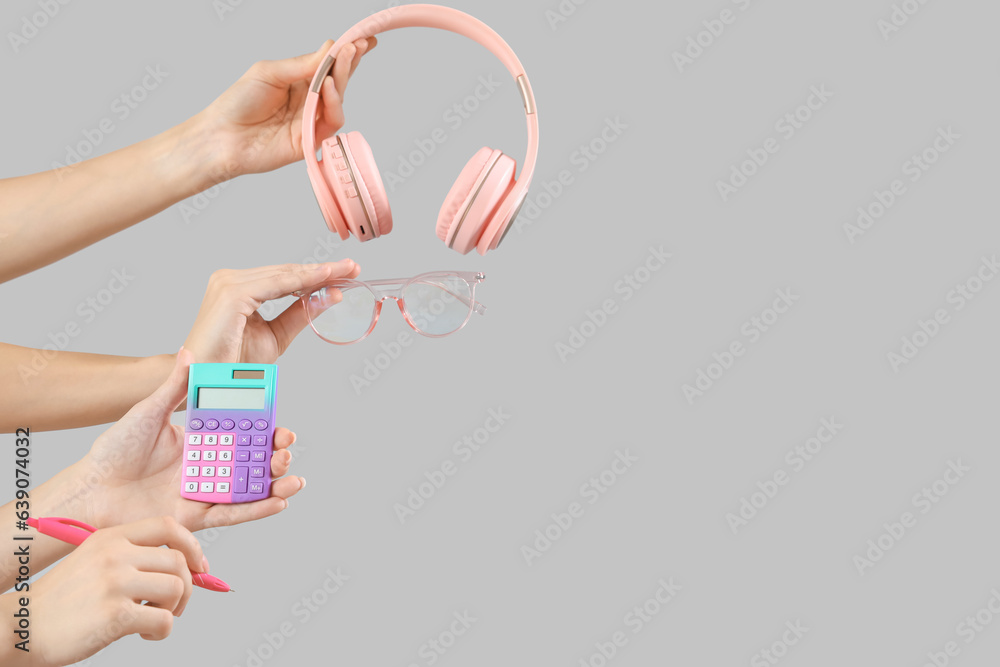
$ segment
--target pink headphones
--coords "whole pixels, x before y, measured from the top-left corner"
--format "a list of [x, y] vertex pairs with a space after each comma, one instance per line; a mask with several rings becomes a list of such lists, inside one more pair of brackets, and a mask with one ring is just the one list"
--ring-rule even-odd
[[520, 177], [515, 179], [516, 161], [500, 151], [486, 147], [480, 149], [466, 165], [444, 201], [436, 226], [437, 235], [450, 247], [463, 254], [475, 249], [482, 255], [500, 244], [526, 197], [536, 163], [538, 148], [538, 123], [532, 90], [518, 58], [498, 34], [479, 20], [455, 9], [433, 5], [415, 4], [394, 7], [378, 12], [350, 28], [331, 48], [316, 73], [306, 99], [303, 116], [303, 146], [307, 172], [328, 227], [345, 240], [351, 233], [364, 242], [392, 231], [392, 215], [384, 186], [369, 145], [358, 131], [341, 133], [322, 142], [321, 159], [316, 158], [315, 122], [321, 84], [328, 74], [342, 45], [397, 28], [412, 27], [438, 28], [463, 35], [481, 44], [499, 58], [517, 82], [524, 104], [527, 120], [528, 149]]

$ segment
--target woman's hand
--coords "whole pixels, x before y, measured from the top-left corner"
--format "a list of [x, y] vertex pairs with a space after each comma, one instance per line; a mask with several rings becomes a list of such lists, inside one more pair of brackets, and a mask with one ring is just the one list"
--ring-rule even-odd
[[[215, 181], [227, 180], [243, 174], [266, 172], [302, 159], [301, 130], [304, 102], [313, 76], [333, 42], [329, 40], [314, 53], [283, 60], [257, 62], [236, 82], [195, 118], [202, 123], [221, 163]], [[345, 46], [330, 75], [326, 77], [320, 90], [321, 102], [317, 112], [317, 139], [321, 141], [333, 135], [344, 125], [343, 100], [348, 80], [365, 54], [376, 46], [377, 38], [371, 37]]]
[[123, 636], [135, 633], [148, 640], [162, 640], [171, 633], [174, 618], [181, 615], [192, 593], [191, 571], [201, 573], [208, 572], [208, 564], [195, 537], [171, 517], [156, 517], [133, 523], [97, 531], [39, 580], [31, 584], [31, 610], [38, 623], [33, 624], [32, 653], [41, 659], [32, 665], [64, 665], [79, 661], [97, 652]]
[[265, 301], [280, 298], [301, 290], [311, 290], [333, 279], [357, 277], [361, 269], [351, 259], [345, 259], [338, 262], [313, 265], [283, 265], [244, 270], [224, 270], [215, 272], [211, 278], [197, 318], [183, 346], [194, 354], [194, 361], [200, 363], [274, 363], [301, 330], [309, 324], [307, 314], [298, 301], [294, 302], [272, 320], [265, 320], [257, 311]]
[[170, 416], [186, 397], [191, 353], [182, 347], [173, 371], [164, 384], [149, 397], [138, 404], [96, 440], [90, 452], [73, 467], [73, 474], [78, 483], [66, 485], [72, 496], [61, 499], [69, 506], [81, 508], [73, 517], [100, 528], [114, 526], [155, 516], [171, 516], [191, 531], [255, 520], [276, 514], [287, 507], [287, 499], [305, 487], [305, 480], [297, 476], [283, 477], [289, 470], [292, 455], [286, 450], [295, 440], [295, 435], [287, 429], [277, 427], [274, 434], [274, 452], [271, 458], [272, 483], [269, 497], [258, 501], [234, 504], [212, 504], [182, 498], [180, 494], [182, 476], [183, 428], [169, 423]]

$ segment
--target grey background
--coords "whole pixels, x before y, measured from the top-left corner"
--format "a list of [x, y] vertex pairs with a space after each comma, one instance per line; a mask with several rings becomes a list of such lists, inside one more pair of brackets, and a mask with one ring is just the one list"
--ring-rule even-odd
[[[154, 645], [129, 637], [92, 659], [92, 665], [160, 664], [253, 665], [330, 664], [427, 665], [418, 650], [466, 609], [478, 620], [435, 665], [598, 664], [594, 645], [623, 630], [629, 639], [612, 664], [750, 664], [796, 620], [809, 629], [782, 664], [924, 664], [950, 640], [962, 651], [949, 664], [981, 665], [1000, 650], [1000, 630], [989, 625], [967, 645], [955, 626], [984, 607], [998, 585], [996, 402], [998, 284], [955, 313], [946, 295], [1000, 247], [994, 209], [998, 130], [996, 2], [928, 3], [887, 41], [876, 25], [892, 13], [892, 2], [728, 2], [586, 2], [553, 30], [545, 16], [557, 3], [454, 1], [501, 33], [520, 55], [536, 91], [543, 145], [533, 197], [564, 168], [575, 180], [544, 212], [487, 257], [453, 255], [432, 233], [439, 205], [464, 162], [483, 144], [522, 158], [525, 134], [516, 87], [492, 55], [457, 36], [414, 29], [387, 34], [351, 81], [346, 100], [347, 129], [363, 130], [385, 174], [437, 126], [447, 108], [474, 92], [478, 76], [494, 75], [502, 86], [391, 196], [397, 228], [373, 244], [347, 241], [334, 254], [355, 258], [370, 279], [448, 268], [486, 271], [479, 295], [490, 311], [448, 340], [417, 340], [359, 395], [349, 383], [406, 325], [388, 311], [371, 339], [351, 347], [331, 347], [306, 331], [280, 362], [279, 421], [300, 435], [295, 469], [310, 484], [278, 518], [200, 535], [214, 569], [239, 591], [226, 597], [199, 591], [167, 641]], [[147, 64], [170, 75], [98, 148], [109, 151], [155, 134], [199, 111], [257, 60], [309, 52], [385, 4], [247, 0], [220, 19], [208, 0], [154, 6], [131, 2], [70, 3], [19, 52], [0, 46], [3, 88], [2, 177], [47, 169], [141, 79]], [[303, 260], [329, 239], [300, 163], [269, 174], [237, 179], [187, 222], [178, 207], [48, 268], [1, 286], [4, 341], [39, 347], [123, 266], [136, 278], [71, 344], [75, 350], [140, 356], [176, 350], [187, 334], [211, 271]], [[841, 228], [948, 125], [962, 138], [853, 246]], [[820, 84], [834, 97], [727, 203], [715, 185]], [[405, 526], [392, 509], [499, 405], [512, 417]], [[539, 560], [527, 565], [520, 548], [579, 496], [579, 486], [611, 464], [618, 449], [639, 459]], [[833, 415], [844, 429], [734, 536], [725, 518], [777, 470], [792, 470], [783, 457]], [[681, 393], [741, 332], [786, 287], [800, 298], [693, 406]], [[83, 455], [102, 427], [35, 436], [34, 478], [46, 478]], [[942, 306], [953, 318], [912, 362], [895, 374], [885, 356]], [[555, 346], [609, 297], [621, 307], [579, 352], [562, 362]], [[737, 17], [694, 64], [679, 73], [672, 56], [726, 7]], [[862, 576], [852, 560], [907, 510], [918, 523]], [[623, 623], [626, 614], [654, 594], [662, 577], [683, 588], [638, 635]], [[924, 516], [910, 500], [957, 459], [972, 469]], [[613, 287], [643, 263], [652, 244], [673, 258], [628, 302]], [[617, 116], [629, 127], [582, 173], [571, 156]], [[304, 623], [293, 609], [339, 567], [351, 580]], [[3, 9], [4, 34], [38, 9], [34, 1], [16, 0]], [[260, 648], [287, 621], [296, 632], [275, 652]]]

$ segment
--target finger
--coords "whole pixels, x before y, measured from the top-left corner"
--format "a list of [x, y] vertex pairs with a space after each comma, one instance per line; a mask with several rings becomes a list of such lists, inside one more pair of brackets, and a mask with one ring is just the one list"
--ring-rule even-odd
[[[187, 604], [193, 590], [190, 571], [185, 558], [179, 551], [154, 547], [139, 547], [133, 561], [134, 568], [143, 573], [167, 573], [179, 578], [184, 584], [184, 589], [175, 606], [171, 608], [175, 616], [180, 616]], [[150, 598], [141, 598], [147, 600], [154, 601]]]
[[358, 49], [353, 42], [343, 47], [339, 54], [333, 67], [333, 79], [336, 90], [342, 102], [343, 99], [351, 70], [351, 65]]
[[230, 526], [261, 519], [277, 514], [287, 507], [287, 502], [284, 498], [272, 496], [262, 500], [237, 504], [216, 504], [209, 508], [205, 516], [206, 527]]
[[294, 339], [309, 323], [309, 315], [307, 311], [308, 306], [299, 301], [295, 301], [277, 316], [268, 322], [274, 336], [280, 354], [286, 350]]
[[320, 101], [322, 105], [318, 116], [316, 133], [318, 138], [324, 140], [334, 135], [344, 125], [345, 121], [342, 100], [334, 85], [333, 78], [328, 75], [324, 80], [320, 92]]
[[292, 263], [269, 265], [244, 269], [228, 270], [220, 272], [224, 274], [222, 280], [217, 281], [221, 285], [244, 285], [266, 277], [270, 277], [284, 273], [299, 271], [319, 271], [330, 268], [342, 263], [354, 262], [347, 257], [336, 262], [330, 262], [306, 264]]
[[364, 54], [367, 52], [369, 45], [367, 39], [360, 39], [354, 42], [356, 49], [355, 55], [352, 59], [351, 66], [349, 72], [349, 76], [353, 75]]
[[185, 579], [173, 573], [157, 572], [138, 572], [126, 586], [126, 593], [136, 601], [146, 600], [151, 606], [167, 610], [174, 616], [179, 616], [179, 612], [187, 602], [191, 593], [191, 576], [185, 569]]
[[255, 299], [261, 303], [266, 301], [291, 295], [296, 292], [310, 292], [331, 280], [357, 275], [360, 270], [352, 260], [346, 259], [338, 262], [313, 265], [303, 265], [293, 264], [273, 267], [269, 267], [269, 271], [246, 277], [245, 281], [238, 278], [235, 284], [242, 293]]
[[129, 541], [138, 546], [147, 546], [152, 547], [165, 546], [178, 551], [184, 555], [189, 570], [200, 573], [207, 572], [207, 561], [202, 552], [201, 545], [191, 532], [179, 524], [177, 520], [172, 517], [156, 517], [121, 526], [113, 530], [119, 530]]
[[[339, 289], [327, 288], [321, 292], [323, 298], [321, 304], [318, 299], [310, 298], [292, 303], [277, 316], [268, 322], [281, 353], [285, 351], [297, 335], [310, 323], [310, 319], [315, 317], [342, 300], [342, 293]], [[355, 269], [343, 277], [355, 278], [361, 269], [355, 265]], [[300, 291], [306, 294], [313, 292], [312, 287]]]
[[170, 635], [173, 625], [173, 616], [168, 610], [156, 607], [141, 605], [136, 605], [130, 615], [130, 621], [125, 627], [128, 634], [139, 634], [143, 639], [157, 641], [163, 640]]
[[334, 43], [334, 39], [326, 39], [319, 49], [314, 53], [323, 56], [331, 49]]
[[327, 40], [321, 48], [315, 52], [281, 60], [267, 60], [256, 63], [247, 74], [267, 83], [276, 86], [288, 86], [299, 81], [307, 81], [311, 78], [322, 61], [323, 56], [332, 45], [332, 41]]
[[271, 459], [271, 476], [273, 480], [280, 478], [287, 474], [289, 470], [292, 458], [291, 453], [286, 450], [282, 450], [273, 453]]
[[303, 310], [309, 320], [314, 320], [333, 306], [341, 302], [343, 298], [343, 293], [341, 289], [330, 286], [311, 293], [308, 299], [302, 299]]
[[298, 476], [289, 476], [273, 481], [271, 485], [271, 496], [281, 499], [288, 499], [295, 495], [306, 487], [306, 480]]
[[276, 427], [274, 433], [274, 449], [277, 450], [285, 449], [291, 446], [297, 439], [296, 434], [288, 429], [283, 427]]
[[167, 379], [158, 389], [146, 399], [135, 407], [146, 404], [167, 415], [172, 414], [186, 397], [188, 387], [189, 367], [193, 360], [193, 353], [182, 347], [177, 354], [174, 367]]

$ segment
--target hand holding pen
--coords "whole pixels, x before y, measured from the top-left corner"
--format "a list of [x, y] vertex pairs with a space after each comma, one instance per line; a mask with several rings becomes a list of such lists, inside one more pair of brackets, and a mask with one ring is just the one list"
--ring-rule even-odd
[[[65, 518], [28, 518], [27, 525], [34, 528], [40, 533], [73, 545], [78, 546], [85, 540], [96, 532], [95, 528], [79, 521]], [[207, 573], [207, 559], [203, 558], [204, 572], [190, 571], [193, 585], [209, 590], [219, 592], [232, 592], [231, 588], [222, 580]]]
[[[39, 665], [61, 665], [79, 661], [126, 635], [137, 634], [148, 640], [162, 640], [171, 634], [174, 619], [183, 613], [193, 590], [192, 573], [207, 575], [208, 564], [194, 535], [171, 517], [157, 517], [101, 529], [86, 537], [78, 546], [43, 575], [30, 583], [31, 616], [45, 621], [32, 624], [31, 654]], [[78, 532], [72, 539], [81, 539]], [[48, 539], [36, 536], [35, 541]]]

